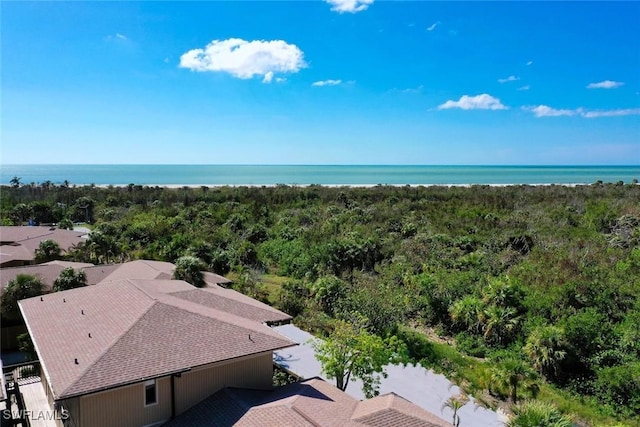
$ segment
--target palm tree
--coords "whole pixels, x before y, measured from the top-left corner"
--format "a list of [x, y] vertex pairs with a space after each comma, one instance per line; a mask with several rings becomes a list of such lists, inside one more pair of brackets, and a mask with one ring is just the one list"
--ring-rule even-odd
[[503, 307], [492, 305], [483, 310], [486, 317], [484, 325], [484, 337], [486, 341], [496, 342], [502, 344], [508, 341], [514, 334], [520, 323], [520, 316], [518, 316], [516, 310], [511, 307]]
[[566, 346], [568, 345], [562, 328], [554, 326], [547, 325], [536, 328], [529, 336], [523, 350], [535, 369], [542, 374], [555, 377], [558, 373], [560, 363], [566, 356]]
[[35, 258], [37, 263], [41, 263], [51, 261], [60, 258], [61, 253], [61, 249], [59, 245], [56, 241], [50, 239], [46, 239], [41, 241], [38, 248], [35, 251]]
[[466, 330], [473, 333], [477, 333], [482, 329], [482, 325], [484, 321], [484, 302], [479, 298], [471, 295], [467, 295], [453, 304], [450, 308], [450, 315], [453, 321], [458, 324], [465, 327]]
[[529, 368], [523, 360], [513, 357], [509, 357], [498, 364], [491, 369], [491, 388], [496, 385], [499, 390], [506, 390], [509, 401], [516, 404], [518, 397], [518, 388], [525, 388], [531, 395], [536, 396], [539, 390], [539, 386], [537, 384], [535, 372]]
[[442, 408], [450, 408], [453, 412], [453, 416], [452, 423], [455, 427], [459, 427], [460, 423], [460, 418], [458, 414], [458, 410], [462, 408], [469, 400], [469, 398], [466, 394], [462, 393], [456, 396], [452, 396], [443, 404]]
[[573, 427], [571, 419], [561, 413], [556, 407], [549, 403], [540, 401], [526, 401], [512, 408], [514, 415], [507, 423], [507, 427]]
[[13, 188], [17, 188], [21, 186], [21, 178], [14, 176], [10, 181], [10, 183]]

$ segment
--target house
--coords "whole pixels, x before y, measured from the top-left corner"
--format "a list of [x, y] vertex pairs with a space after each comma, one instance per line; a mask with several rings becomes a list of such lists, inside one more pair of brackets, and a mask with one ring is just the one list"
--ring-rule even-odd
[[35, 251], [43, 240], [52, 240], [58, 243], [58, 244], [63, 251], [67, 251], [85, 240], [86, 233], [82, 232], [67, 230], [41, 226], [0, 226], [0, 268], [35, 264]]
[[[51, 292], [54, 282], [59, 276], [63, 269], [70, 267], [85, 272], [88, 286], [100, 283], [121, 279], [139, 279], [143, 280], [164, 279], [170, 279], [175, 268], [174, 264], [168, 262], [145, 260], [137, 260], [123, 263], [108, 265], [95, 265], [91, 264], [56, 260], [40, 264], [6, 268], [0, 269], [0, 284], [2, 292], [10, 281], [15, 279], [19, 274], [26, 274], [38, 277], [43, 283], [45, 292]], [[23, 324], [9, 324], [3, 323], [0, 329], [1, 335], [1, 347], [3, 351], [16, 350], [18, 345], [17, 335], [27, 332]], [[222, 276], [208, 272], [204, 272], [205, 281], [212, 292], [221, 292], [231, 281]], [[254, 300], [236, 292], [224, 292], [225, 295], [231, 295], [235, 298], [252, 305]]]
[[290, 321], [290, 316], [232, 290], [219, 287], [198, 289], [183, 281], [162, 279], [138, 280], [115, 277], [99, 284], [45, 295], [20, 301], [19, 305], [40, 361], [42, 385], [50, 407], [59, 414], [58, 424], [81, 426], [149, 426], [163, 424], [225, 387], [271, 390], [273, 370], [273, 351], [296, 344], [273, 330], [267, 325]]
[[225, 388], [167, 423], [162, 427], [179, 427], [183, 426], [198, 427], [278, 427], [282, 426], [309, 427], [364, 427], [368, 426], [437, 427], [452, 427], [451, 424], [399, 396], [395, 392], [360, 401], [319, 378], [313, 378], [302, 382], [292, 384], [269, 391], [262, 391], [232, 388]]
[[[115, 264], [103, 265], [96, 265], [85, 263], [62, 261], [58, 260], [35, 265], [30, 265], [0, 269], [0, 283], [2, 290], [6, 287], [9, 281], [14, 280], [18, 274], [26, 274], [35, 276], [40, 278], [47, 292], [51, 291], [54, 282], [64, 268], [71, 267], [77, 270], [85, 272], [88, 285], [94, 285], [104, 281], [111, 281], [122, 278], [147, 280], [158, 279], [171, 279], [175, 268], [174, 264], [167, 262], [147, 260], [138, 260]], [[232, 282], [225, 277], [209, 272], [204, 272], [204, 278], [208, 287], [227, 286]]]

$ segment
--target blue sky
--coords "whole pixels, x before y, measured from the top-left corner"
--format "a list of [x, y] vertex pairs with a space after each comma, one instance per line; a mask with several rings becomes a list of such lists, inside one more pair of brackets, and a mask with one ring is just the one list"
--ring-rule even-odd
[[333, 0], [284, 2], [1, 2], [1, 163], [330, 164], [640, 164], [640, 2], [416, 2]]

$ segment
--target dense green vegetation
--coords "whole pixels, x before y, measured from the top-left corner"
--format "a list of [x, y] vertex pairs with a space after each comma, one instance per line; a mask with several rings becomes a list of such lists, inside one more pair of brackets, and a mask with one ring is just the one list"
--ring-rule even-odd
[[[4, 224], [18, 224], [31, 218], [41, 223], [88, 221], [94, 230], [89, 240], [66, 256], [82, 261], [109, 262], [139, 258], [175, 261], [182, 257], [194, 257], [211, 271], [232, 276], [241, 291], [272, 303], [296, 317], [296, 323], [319, 334], [331, 333], [335, 319], [365, 318], [367, 331], [383, 337], [395, 335], [404, 340], [413, 358], [454, 378], [466, 389], [491, 403], [496, 399], [513, 403], [535, 398], [553, 402], [563, 411], [590, 424], [640, 424], [640, 186], [618, 183], [571, 187], [559, 186], [385, 187], [362, 188], [288, 187], [159, 188], [134, 185], [117, 188], [58, 186], [50, 184], [3, 187], [0, 208]], [[269, 277], [266, 287], [260, 278]]]

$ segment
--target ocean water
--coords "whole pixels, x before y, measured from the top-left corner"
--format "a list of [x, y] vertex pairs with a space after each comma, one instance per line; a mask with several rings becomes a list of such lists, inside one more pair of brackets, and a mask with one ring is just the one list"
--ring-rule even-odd
[[632, 166], [442, 166], [384, 165], [1, 165], [0, 170], [0, 184], [7, 185], [13, 177], [19, 177], [23, 184], [50, 182], [59, 185], [66, 180], [72, 185], [126, 185], [130, 184], [156, 186], [243, 185], [308, 185], [312, 184], [329, 185], [461, 185], [484, 184], [495, 185], [518, 184], [589, 184], [599, 181], [631, 183], [633, 179], [640, 179], [640, 165]]

